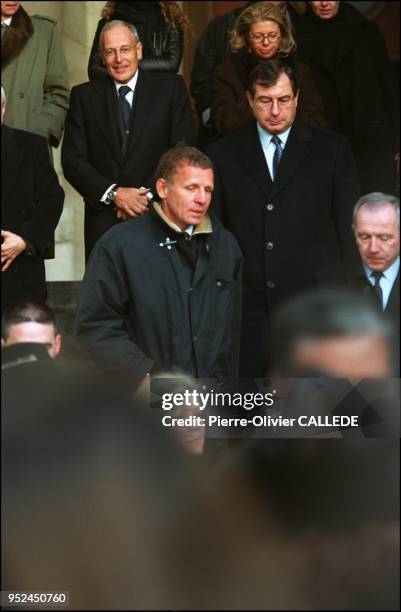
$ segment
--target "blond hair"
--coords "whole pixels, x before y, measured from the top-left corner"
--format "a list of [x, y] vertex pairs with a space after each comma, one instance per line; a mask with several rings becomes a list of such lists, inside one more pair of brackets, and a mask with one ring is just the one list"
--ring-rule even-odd
[[236, 20], [234, 29], [232, 33], [230, 42], [231, 50], [235, 53], [249, 47], [248, 39], [251, 26], [258, 22], [263, 22], [268, 20], [276, 22], [279, 26], [281, 35], [279, 51], [282, 55], [288, 55], [295, 49], [296, 44], [292, 35], [290, 24], [286, 16], [282, 14], [281, 10], [276, 6], [270, 2], [257, 2], [250, 5], [242, 11]]

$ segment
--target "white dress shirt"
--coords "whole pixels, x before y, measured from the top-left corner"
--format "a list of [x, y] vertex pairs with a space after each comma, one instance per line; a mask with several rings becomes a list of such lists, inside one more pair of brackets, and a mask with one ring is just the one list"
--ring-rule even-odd
[[129, 104], [132, 109], [134, 91], [136, 87], [138, 76], [138, 69], [134, 75], [131, 80], [126, 83], [122, 83], [115, 81], [114, 82], [116, 89], [117, 93], [121, 86], [126, 85], [130, 87], [131, 91], [125, 97]]
[[276, 145], [272, 141], [273, 136], [277, 136], [280, 140], [282, 144], [283, 152], [285, 148], [288, 137], [292, 126], [284, 132], [280, 134], [272, 134], [268, 132], [257, 123], [257, 127], [259, 138], [266, 160], [270, 174], [271, 178], [274, 179], [273, 168], [273, 157], [276, 149]]

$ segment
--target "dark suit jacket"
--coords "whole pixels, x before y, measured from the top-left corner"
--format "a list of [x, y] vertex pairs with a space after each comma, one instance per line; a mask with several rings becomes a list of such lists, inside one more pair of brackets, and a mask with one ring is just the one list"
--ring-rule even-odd
[[250, 301], [267, 309], [300, 290], [329, 282], [344, 283], [347, 277], [353, 283], [358, 257], [351, 230], [352, 208], [358, 197], [358, 181], [355, 165], [348, 142], [340, 135], [296, 120], [293, 125], [281, 160], [276, 181], [272, 182], [255, 125], [221, 139], [210, 146], [209, 153], [215, 163], [217, 187], [214, 194], [212, 207], [240, 243], [245, 263], [245, 304]]
[[127, 187], [152, 187], [154, 173], [160, 158], [165, 151], [178, 143], [193, 144], [194, 130], [189, 98], [182, 79], [179, 75], [148, 73], [139, 70], [138, 82], [134, 93], [133, 123], [125, 157], [122, 152], [120, 137], [120, 118], [117, 94], [113, 82], [110, 78], [88, 82], [74, 87], [71, 92], [70, 107], [67, 117], [62, 152], [62, 163], [65, 177], [83, 197], [85, 202], [85, 245], [87, 257], [98, 237], [118, 222], [114, 212], [99, 200], [111, 184]]
[[52, 238], [62, 211], [64, 194], [50, 160], [47, 142], [43, 137], [3, 125], [1, 129], [2, 135], [2, 162], [1, 166], [2, 180], [1, 197], [2, 219], [2, 229], [13, 232], [28, 241], [34, 248], [34, 255], [28, 256], [24, 251], [15, 259], [8, 270], [2, 273], [2, 308], [20, 298], [32, 298], [44, 301], [46, 294], [44, 259], [46, 246]]
[[265, 375], [268, 362], [270, 310], [275, 306], [299, 291], [327, 284], [344, 284], [348, 277], [350, 284], [354, 280], [359, 261], [351, 229], [353, 206], [359, 195], [357, 172], [348, 142], [343, 136], [296, 120], [292, 127], [280, 163], [276, 181], [272, 182], [255, 125], [222, 138], [211, 145], [207, 151], [215, 164], [216, 172], [212, 208], [238, 240], [244, 257], [243, 317], [240, 362], [240, 374], [244, 377]]

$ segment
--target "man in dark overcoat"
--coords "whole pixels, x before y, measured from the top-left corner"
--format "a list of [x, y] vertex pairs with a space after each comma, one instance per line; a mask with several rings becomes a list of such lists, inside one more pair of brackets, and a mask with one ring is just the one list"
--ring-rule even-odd
[[400, 213], [399, 200], [393, 196], [379, 192], [372, 192], [361, 197], [354, 207], [353, 220], [353, 228], [357, 245], [361, 260], [361, 273], [356, 280], [356, 286], [362, 289], [367, 295], [371, 297], [378, 308], [392, 322], [393, 374], [399, 376], [400, 301]]
[[298, 97], [298, 88], [295, 71], [280, 60], [271, 60], [268, 64], [258, 66], [251, 72], [248, 99], [256, 120], [254, 125], [221, 139], [210, 145], [208, 152], [216, 167], [216, 190], [214, 196], [214, 208], [225, 226], [237, 238], [244, 256], [244, 288], [241, 351], [241, 372], [243, 376], [263, 376], [266, 372], [268, 345], [268, 323], [272, 308], [300, 290], [324, 284], [351, 282], [358, 259], [351, 230], [354, 199], [358, 197], [358, 178], [350, 147], [346, 139], [341, 135], [295, 120]]
[[191, 144], [194, 138], [194, 130], [190, 102], [182, 77], [174, 74], [149, 73], [137, 68], [142, 55], [142, 47], [135, 28], [130, 23], [114, 20], [105, 24], [100, 37], [101, 54], [108, 73], [107, 78], [88, 82], [74, 87], [71, 92], [70, 109], [67, 116], [62, 152], [62, 163], [65, 177], [82, 196], [85, 202], [85, 247], [87, 259], [97, 239], [115, 224], [148, 212], [148, 198], [153, 187], [154, 173], [161, 155], [169, 148], [179, 143]]
[[[2, 238], [1, 251], [2, 281], [2, 309], [21, 298], [29, 298], [41, 301], [46, 299], [45, 267], [44, 262], [46, 246], [52, 238], [63, 208], [64, 194], [50, 160], [48, 146], [44, 137], [12, 128], [2, 123], [1, 132], [2, 161], [1, 166], [2, 179], [1, 196], [2, 222], [1, 234]], [[2, 122], [6, 105], [5, 92], [1, 87]]]
[[156, 189], [161, 202], [152, 204], [149, 213], [112, 228], [99, 239], [91, 255], [83, 282], [77, 313], [77, 335], [79, 340], [108, 372], [120, 373], [131, 388], [148, 375], [172, 370], [195, 377], [220, 378], [236, 375], [239, 351], [240, 309], [242, 256], [236, 240], [215, 217], [207, 214], [214, 185], [212, 162], [202, 153], [191, 147], [174, 147], [162, 157], [157, 172]]

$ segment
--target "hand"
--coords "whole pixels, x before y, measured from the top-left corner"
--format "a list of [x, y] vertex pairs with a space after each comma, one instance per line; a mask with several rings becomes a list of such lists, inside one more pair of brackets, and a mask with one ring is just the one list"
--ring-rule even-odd
[[1, 245], [1, 260], [2, 272], [6, 271], [10, 266], [14, 259], [22, 252], [26, 249], [27, 244], [25, 240], [21, 237], [9, 231], [1, 230], [1, 235], [4, 240]]
[[[140, 189], [134, 188], [118, 187], [114, 203], [118, 209], [117, 218], [125, 220], [130, 217], [133, 218], [141, 215], [148, 211], [148, 199], [146, 195], [151, 189]], [[124, 216], [120, 215], [124, 212]]]
[[114, 210], [115, 214], [116, 214], [116, 218], [121, 220], [124, 221], [128, 220], [130, 217], [122, 210], [116, 207]]

